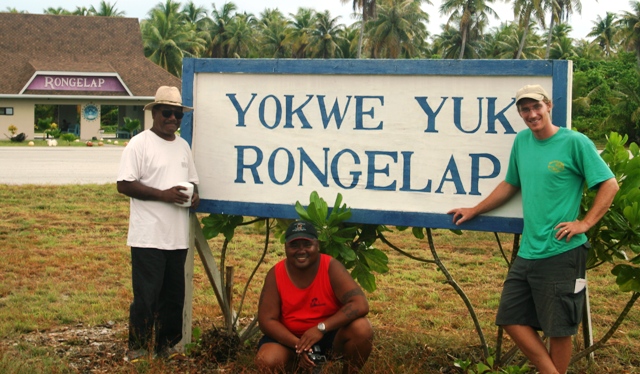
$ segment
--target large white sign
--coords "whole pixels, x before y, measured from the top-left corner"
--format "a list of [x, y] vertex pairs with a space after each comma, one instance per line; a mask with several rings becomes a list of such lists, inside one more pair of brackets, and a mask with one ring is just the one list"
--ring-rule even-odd
[[[201, 212], [291, 218], [298, 217], [293, 208], [296, 201], [306, 204], [311, 192], [316, 191], [331, 205], [338, 192], [344, 196], [344, 202], [354, 211], [353, 222], [430, 227], [452, 228], [451, 217], [445, 213], [455, 207], [474, 205], [486, 197], [505, 176], [512, 142], [517, 132], [526, 128], [515, 107], [515, 91], [526, 84], [542, 84], [554, 98], [553, 123], [562, 126], [568, 125], [571, 63], [566, 61], [439, 61], [265, 60], [210, 60], [191, 59], [184, 62], [183, 99], [196, 110], [183, 121], [182, 135], [191, 143], [200, 179]], [[505, 206], [459, 228], [489, 231], [520, 232], [522, 227], [521, 201], [517, 198]]]

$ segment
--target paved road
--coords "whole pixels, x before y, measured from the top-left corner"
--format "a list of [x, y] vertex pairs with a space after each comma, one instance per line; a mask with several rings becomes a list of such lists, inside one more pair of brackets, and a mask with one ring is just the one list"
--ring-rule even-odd
[[102, 147], [66, 147], [62, 146], [54, 147], [0, 147], [0, 184], [50, 184], [54, 185], [67, 184], [98, 184], [115, 183], [123, 146], [106, 145]]

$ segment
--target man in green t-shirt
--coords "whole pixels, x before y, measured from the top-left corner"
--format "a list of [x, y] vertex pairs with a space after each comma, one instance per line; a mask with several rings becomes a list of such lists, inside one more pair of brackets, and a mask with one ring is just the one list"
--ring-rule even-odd
[[[495, 324], [502, 326], [541, 374], [566, 372], [572, 352], [571, 336], [576, 334], [582, 317], [585, 295], [585, 276], [586, 258], [589, 246], [585, 233], [607, 212], [619, 187], [613, 174], [599, 155], [593, 143], [585, 135], [553, 125], [550, 115], [553, 104], [547, 92], [540, 85], [528, 85], [517, 91], [516, 98], [517, 111], [529, 129], [517, 133], [512, 148], [506, 178], [484, 200], [474, 207], [453, 209], [447, 213], [453, 215], [453, 222], [457, 225], [503, 205], [518, 192], [522, 193], [524, 225], [521, 247], [505, 281]], [[589, 188], [598, 190], [593, 205], [581, 220], [577, 219], [585, 182]], [[541, 330], [550, 340], [548, 352], [537, 332]]]

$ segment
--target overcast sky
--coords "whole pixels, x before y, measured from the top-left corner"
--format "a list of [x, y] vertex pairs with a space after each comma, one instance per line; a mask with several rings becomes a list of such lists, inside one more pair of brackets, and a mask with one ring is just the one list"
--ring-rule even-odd
[[[319, 11], [329, 10], [332, 16], [340, 16], [340, 23], [349, 24], [355, 21], [351, 16], [352, 10], [351, 1], [347, 4], [342, 4], [340, 0], [232, 0], [237, 6], [239, 12], [246, 12], [258, 15], [267, 8], [277, 8], [285, 14], [296, 13], [298, 7], [313, 8]], [[573, 29], [572, 38], [586, 38], [598, 16], [604, 18], [607, 11], [614, 13], [631, 10], [628, 0], [582, 0], [582, 15], [574, 14], [570, 20]], [[32, 13], [42, 13], [44, 9], [51, 7], [56, 8], [60, 7], [72, 11], [78, 6], [99, 7], [100, 0], [28, 0], [24, 1], [8, 0], [0, 0], [0, 11], [5, 11], [9, 7]], [[119, 10], [124, 11], [126, 17], [146, 18], [148, 11], [156, 5], [165, 1], [153, 0], [107, 0]], [[440, 26], [447, 19], [440, 16], [438, 10], [443, 0], [432, 0], [433, 5], [423, 5], [423, 10], [431, 16], [428, 28], [431, 34], [440, 34]], [[511, 4], [507, 5], [502, 0], [498, 0], [491, 5], [503, 22], [512, 20], [513, 16]], [[213, 8], [212, 3], [220, 10], [225, 1], [215, 0], [193, 0], [196, 5], [203, 6], [210, 12]], [[491, 26], [499, 26], [499, 21], [492, 21]], [[188, 1], [181, 1], [182, 5]]]

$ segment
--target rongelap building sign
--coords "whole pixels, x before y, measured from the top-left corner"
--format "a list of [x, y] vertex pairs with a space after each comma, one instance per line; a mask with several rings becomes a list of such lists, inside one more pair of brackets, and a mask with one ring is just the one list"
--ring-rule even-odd
[[113, 74], [109, 75], [95, 75], [89, 74], [79, 75], [67, 74], [39, 73], [34, 76], [25, 87], [22, 92], [29, 90], [68, 91], [88, 91], [125, 92], [130, 94], [119, 77]]
[[[199, 211], [264, 217], [295, 218], [294, 202], [306, 203], [313, 190], [330, 203], [339, 192], [353, 212], [353, 222], [453, 229], [448, 209], [474, 205], [486, 197], [505, 176], [512, 142], [517, 132], [526, 128], [516, 109], [514, 93], [525, 84], [541, 84], [553, 97], [553, 122], [560, 126], [570, 125], [571, 61], [451, 60], [269, 60], [185, 59], [183, 69], [183, 101], [196, 109], [183, 120], [181, 135], [191, 143], [200, 179], [199, 191], [201, 199]], [[457, 228], [488, 231], [520, 232], [522, 228], [521, 201], [517, 198], [503, 207]]]

